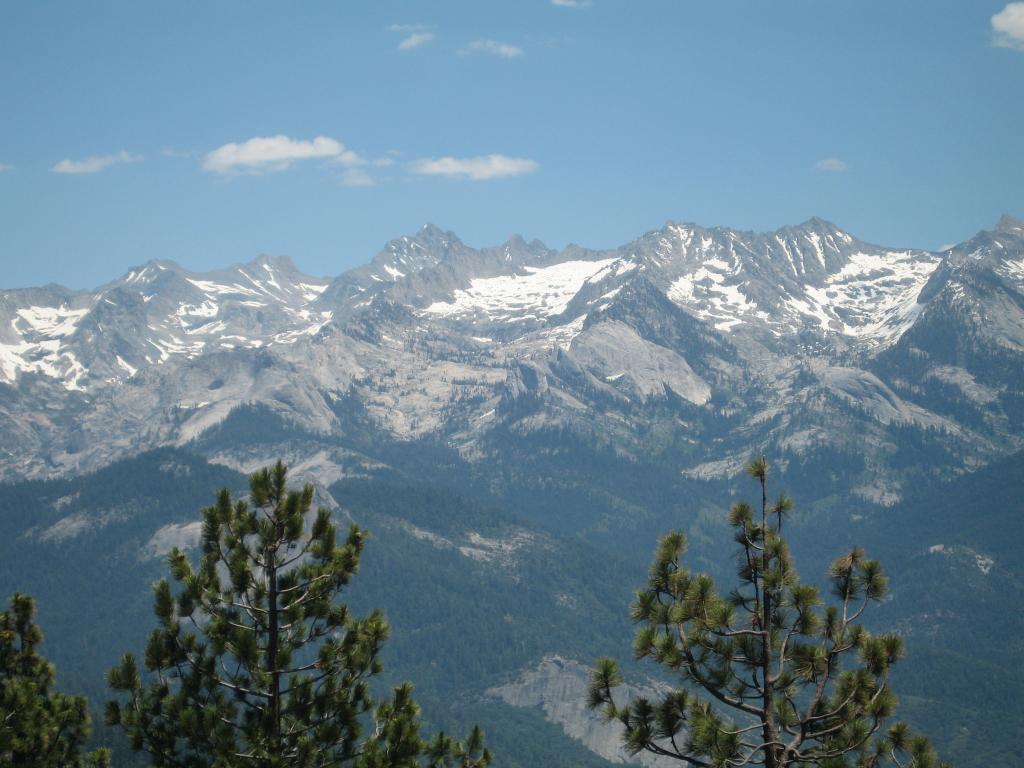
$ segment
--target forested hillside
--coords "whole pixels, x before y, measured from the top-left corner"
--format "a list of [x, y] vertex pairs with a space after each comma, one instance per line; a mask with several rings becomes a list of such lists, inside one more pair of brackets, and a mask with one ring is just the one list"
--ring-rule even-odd
[[[358, 613], [383, 608], [394, 630], [385, 652], [386, 681], [413, 680], [430, 722], [460, 731], [474, 721], [484, 726], [501, 765], [527, 766], [556, 754], [578, 766], [604, 764], [538, 710], [516, 710], [487, 693], [552, 654], [589, 664], [600, 655], [621, 654], [631, 641], [628, 607], [633, 590], [641, 585], [655, 538], [671, 525], [683, 526], [693, 539], [692, 563], [728, 581], [732, 567], [722, 507], [748, 489], [707, 486], [700, 495], [674, 498], [670, 483], [624, 494], [634, 512], [628, 541], [609, 538], [599, 527], [573, 527], [566, 517], [548, 518], [543, 503], [512, 510], [504, 504], [516, 487], [495, 486], [499, 495], [488, 498], [463, 465], [432, 474], [414, 459], [402, 470], [384, 469], [370, 476], [342, 479], [322, 491], [340, 521], [354, 520], [371, 532], [360, 573], [347, 592]], [[1023, 718], [1016, 692], [1024, 681], [1012, 655], [1014, 637], [1021, 637], [1021, 616], [1006, 608], [1022, 601], [1021, 570], [1013, 555], [1013, 537], [1022, 533], [1019, 455], [999, 464], [930, 489], [894, 508], [872, 508], [839, 499], [802, 510], [799, 494], [790, 536], [805, 580], [823, 582], [827, 563], [845, 546], [858, 542], [887, 566], [894, 593], [873, 618], [879, 629], [895, 629], [906, 637], [908, 655], [894, 681], [908, 719], [930, 732], [945, 756], [964, 766], [1009, 764]], [[63, 689], [88, 695], [96, 708], [109, 697], [102, 676], [126, 649], [139, 652], [154, 623], [149, 585], [167, 570], [160, 556], [175, 544], [188, 546], [198, 540], [199, 509], [212, 503], [215, 488], [245, 489], [246, 477], [185, 452], [165, 449], [71, 480], [37, 481], [0, 487], [0, 583], [38, 598], [47, 654], [57, 664]], [[803, 487], [808, 481], [783, 470], [777, 485]], [[117, 735], [100, 728], [97, 739], [124, 749]], [[525, 484], [522, 499], [545, 498]], [[588, 504], [586, 493], [574, 497], [579, 510]], [[569, 486], [555, 491], [570, 499]]]

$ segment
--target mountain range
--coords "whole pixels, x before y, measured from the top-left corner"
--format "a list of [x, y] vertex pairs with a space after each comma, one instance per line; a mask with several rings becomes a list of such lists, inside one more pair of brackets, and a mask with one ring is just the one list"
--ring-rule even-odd
[[[763, 234], [671, 223], [615, 250], [595, 251], [571, 245], [559, 253], [516, 236], [497, 248], [475, 249], [431, 225], [389, 243], [370, 263], [331, 279], [304, 276], [287, 258], [265, 257], [214, 272], [192, 273], [171, 262], [152, 261], [93, 291], [73, 291], [53, 285], [0, 293], [0, 476], [10, 479], [90, 471], [139, 450], [194, 443], [241, 407], [261, 406], [325, 439], [312, 460], [326, 481], [373, 458], [344, 455], [346, 424], [338, 403], [357, 404], [378, 430], [398, 440], [440, 439], [470, 461], [482, 459], [488, 435], [500, 428], [526, 432], [556, 427], [590, 435], [628, 456], [672, 452], [677, 470], [696, 477], [729, 476], [753, 449], [798, 454], [825, 448], [864, 456], [860, 493], [871, 500], [898, 501], [904, 479], [894, 431], [910, 428], [945, 445], [947, 457], [931, 470], [962, 472], [1022, 447], [1021, 355], [1024, 345], [1024, 224], [1007, 216], [995, 228], [941, 253], [872, 246], [819, 219]], [[240, 467], [244, 462], [228, 452], [217, 459]]]
[[[197, 541], [199, 513], [217, 484], [244, 489], [244, 474], [283, 457], [297, 478], [315, 482], [320, 502], [371, 528], [361, 604], [385, 606], [396, 630], [389, 666], [421, 683], [428, 714], [456, 726], [482, 717], [511, 765], [535, 765], [557, 752], [573, 765], [604, 766], [623, 758], [577, 705], [581, 671], [599, 654], [629, 655], [629, 590], [640, 585], [656, 536], [673, 526], [687, 529], [695, 566], [724, 579], [733, 570], [723, 512], [745, 487], [743, 463], [763, 452], [798, 503], [791, 535], [803, 575], [814, 581], [843, 546], [864, 542], [891, 566], [895, 594], [879, 614], [909, 639], [904, 706], [963, 766], [1007, 765], [1021, 733], [1020, 671], [1004, 657], [1006, 639], [1024, 635], [1011, 607], [1024, 599], [1024, 572], [1005, 543], [1024, 533], [1016, 476], [1024, 437], [1024, 223], [1005, 215], [993, 229], [940, 252], [870, 245], [820, 218], [765, 234], [670, 223], [614, 250], [552, 249], [516, 236], [497, 247], [476, 249], [432, 225], [388, 243], [369, 263], [333, 278], [305, 276], [287, 257], [269, 257], [199, 274], [168, 261], [151, 261], [92, 291], [55, 286], [0, 292], [0, 583], [37, 594], [53, 657], [75, 685], [102, 701], [102, 672], [125, 642], [142, 642], [150, 619], [148, 589], [169, 546]], [[115, 601], [96, 598], [96, 585], [111, 578], [119, 585]], [[84, 620], [75, 606], [101, 600]], [[131, 627], [114, 634], [114, 617]]]

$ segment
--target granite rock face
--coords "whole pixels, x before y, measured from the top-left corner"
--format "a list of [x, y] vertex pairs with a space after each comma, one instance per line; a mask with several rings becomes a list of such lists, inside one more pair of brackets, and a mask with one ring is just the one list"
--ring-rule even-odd
[[[590, 670], [579, 662], [557, 656], [546, 656], [534, 667], [522, 670], [518, 678], [513, 682], [486, 690], [485, 695], [517, 708], [541, 708], [546, 719], [560, 726], [567, 735], [581, 742], [591, 751], [612, 763], [620, 764], [625, 763], [660, 768], [679, 764], [675, 760], [646, 753], [630, 756], [621, 743], [621, 723], [605, 723], [599, 713], [589, 710], [586, 705]], [[624, 685], [615, 691], [618, 698], [624, 702], [639, 696], [654, 698], [658, 695], [658, 687], [639, 688]]]

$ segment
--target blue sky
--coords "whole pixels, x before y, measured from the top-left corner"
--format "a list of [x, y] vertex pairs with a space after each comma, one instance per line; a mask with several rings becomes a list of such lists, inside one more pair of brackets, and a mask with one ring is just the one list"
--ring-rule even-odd
[[868, 241], [935, 248], [988, 227], [1004, 212], [1024, 217], [1024, 3], [981, 0], [747, 0], [472, 0], [445, 2], [258, 2], [20, 2], [0, 0], [0, 286], [13, 287], [58, 282], [74, 287], [94, 287], [151, 258], [169, 258], [195, 270], [218, 267], [266, 253], [290, 255], [307, 273], [333, 275], [368, 260], [388, 240], [431, 220], [473, 245], [499, 244], [513, 231], [560, 248], [570, 242], [611, 248], [672, 220], [763, 230], [821, 215]]

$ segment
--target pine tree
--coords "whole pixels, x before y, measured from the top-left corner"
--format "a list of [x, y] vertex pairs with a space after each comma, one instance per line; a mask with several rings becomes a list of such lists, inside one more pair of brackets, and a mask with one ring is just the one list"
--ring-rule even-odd
[[897, 704], [889, 685], [890, 670], [904, 652], [901, 639], [893, 634], [873, 635], [856, 623], [870, 604], [885, 596], [888, 584], [880, 565], [857, 547], [833, 562], [829, 574], [835, 604], [825, 606], [817, 588], [800, 582], [781, 528], [793, 504], [784, 496], [769, 505], [767, 489], [768, 465], [763, 457], [750, 463], [746, 471], [760, 482], [760, 515], [746, 501], [733, 504], [728, 518], [738, 547], [738, 588], [722, 598], [709, 575], [691, 573], [679, 562], [686, 546], [683, 532], [672, 532], [660, 539], [646, 588], [637, 593], [631, 616], [639, 625], [634, 648], [636, 659], [652, 659], [680, 678], [683, 686], [655, 700], [641, 698], [619, 705], [614, 692], [624, 679], [615, 661], [601, 658], [592, 674], [588, 705], [624, 726], [623, 742], [632, 755], [644, 751], [680, 760], [684, 764], [722, 768], [737, 766], [848, 768], [934, 768], [937, 756], [927, 740], [900, 723], [885, 727]]
[[196, 568], [178, 548], [167, 556], [176, 591], [163, 579], [155, 587], [155, 611], [159, 625], [151, 634], [145, 654], [146, 682], [131, 653], [108, 675], [109, 685], [127, 698], [108, 704], [107, 721], [125, 727], [134, 749], [147, 752], [156, 768], [242, 766], [265, 768], [384, 768], [412, 766], [483, 768], [490, 759], [477, 728], [463, 745], [441, 733], [427, 743], [420, 735], [419, 710], [408, 683], [395, 688], [389, 700], [375, 702], [368, 682], [383, 670], [378, 656], [390, 630], [379, 610], [357, 619], [338, 598], [357, 570], [366, 534], [352, 525], [345, 542], [339, 545], [329, 511], [320, 507], [306, 531], [314, 493], [312, 485], [295, 492], [286, 487], [287, 468], [280, 462], [251, 476], [249, 502], [233, 500], [226, 489], [219, 492], [215, 506], [204, 510], [201, 560]]
[[35, 621], [36, 607], [32, 597], [17, 593], [11, 598], [9, 609], [0, 614], [0, 765], [39, 768], [76, 768], [87, 764], [95, 768], [108, 765], [108, 753], [102, 749], [84, 758], [81, 750], [90, 733], [90, 720], [86, 699], [79, 696], [68, 696], [52, 690], [55, 683], [55, 667], [37, 652], [44, 635]]

